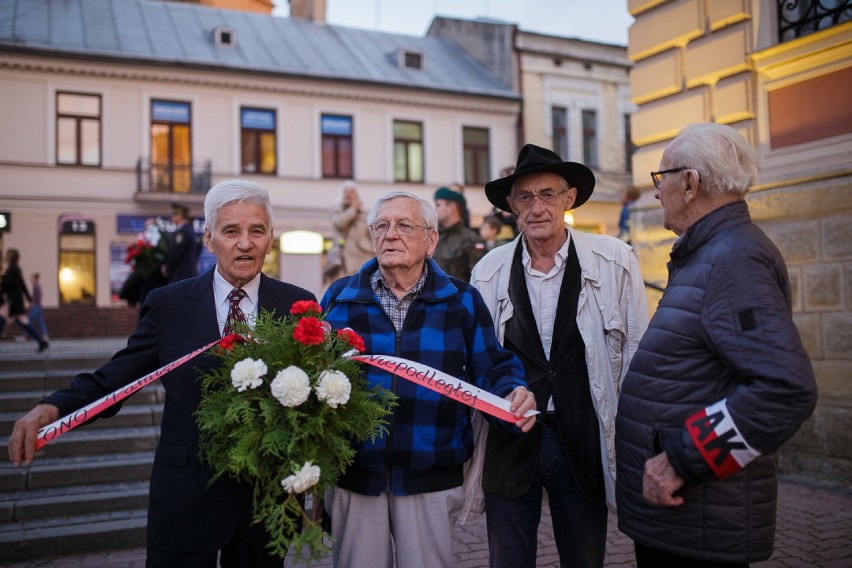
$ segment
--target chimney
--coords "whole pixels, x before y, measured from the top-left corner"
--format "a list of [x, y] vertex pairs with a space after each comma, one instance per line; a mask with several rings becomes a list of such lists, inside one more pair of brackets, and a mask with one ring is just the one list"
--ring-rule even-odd
[[290, 8], [290, 18], [305, 20], [320, 24], [325, 24], [326, 14], [326, 0], [289, 0]]

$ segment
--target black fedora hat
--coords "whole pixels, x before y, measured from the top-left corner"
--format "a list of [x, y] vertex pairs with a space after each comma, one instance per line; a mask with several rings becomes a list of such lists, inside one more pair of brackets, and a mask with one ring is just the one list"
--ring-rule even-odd
[[520, 177], [534, 173], [551, 172], [559, 175], [565, 179], [570, 186], [577, 188], [577, 195], [572, 208], [577, 208], [586, 202], [594, 191], [595, 179], [593, 172], [585, 165], [573, 162], [565, 162], [554, 152], [548, 149], [531, 144], [526, 144], [520, 151], [515, 169], [511, 175], [486, 183], [485, 188], [486, 197], [495, 206], [504, 211], [511, 212], [507, 199], [513, 184]]

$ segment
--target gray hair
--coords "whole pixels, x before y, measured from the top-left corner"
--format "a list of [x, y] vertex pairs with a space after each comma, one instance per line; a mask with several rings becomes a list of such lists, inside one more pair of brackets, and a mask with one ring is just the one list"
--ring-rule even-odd
[[271, 232], [274, 221], [273, 212], [268, 192], [262, 185], [249, 181], [236, 179], [238, 180], [226, 180], [218, 183], [209, 190], [205, 198], [204, 205], [205, 224], [211, 231], [215, 228], [218, 218], [219, 211], [225, 206], [232, 203], [241, 203], [245, 202], [263, 207], [266, 212], [268, 224]]
[[752, 146], [744, 139], [742, 135], [730, 126], [713, 123], [696, 123], [685, 126], [666, 150], [671, 167], [684, 167], [696, 169], [708, 193], [713, 194], [730, 194], [744, 196], [750, 188], [758, 174], [757, 155]]
[[375, 221], [378, 215], [379, 210], [384, 203], [391, 200], [399, 198], [407, 198], [415, 201], [419, 206], [421, 215], [427, 229], [433, 230], [437, 228], [437, 213], [432, 203], [412, 193], [403, 191], [393, 191], [379, 198], [374, 204], [367, 218], [368, 225], [372, 225]]

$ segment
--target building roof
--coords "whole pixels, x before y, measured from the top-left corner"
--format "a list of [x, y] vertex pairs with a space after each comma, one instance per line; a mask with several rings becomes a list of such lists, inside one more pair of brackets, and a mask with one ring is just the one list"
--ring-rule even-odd
[[[154, 0], [0, 0], [0, 50], [64, 57], [75, 57], [131, 63], [163, 65], [310, 78], [320, 80], [347, 81], [513, 99], [520, 99], [512, 89], [450, 40], [361, 30], [269, 15], [208, 7], [189, 3]], [[399, 63], [401, 49], [421, 53], [425, 65], [419, 70], [406, 68]], [[232, 30], [235, 40], [234, 46], [216, 46], [215, 29], [224, 27]]]

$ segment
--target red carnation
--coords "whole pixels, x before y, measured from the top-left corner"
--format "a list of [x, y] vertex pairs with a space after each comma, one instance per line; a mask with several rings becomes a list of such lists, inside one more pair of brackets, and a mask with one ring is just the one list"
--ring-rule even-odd
[[292, 306], [290, 312], [291, 315], [300, 315], [307, 314], [320, 315], [322, 312], [322, 308], [317, 302], [310, 300], [296, 301]]
[[321, 323], [316, 317], [304, 317], [299, 320], [293, 332], [293, 339], [305, 345], [319, 345], [323, 341], [325, 333]]
[[233, 333], [222, 338], [219, 342], [219, 347], [225, 350], [230, 351], [233, 349], [234, 345], [245, 342], [246, 340], [242, 335]]
[[363, 338], [356, 332], [350, 328], [345, 328], [338, 331], [338, 337], [347, 344], [359, 352], [363, 353], [366, 348]]

